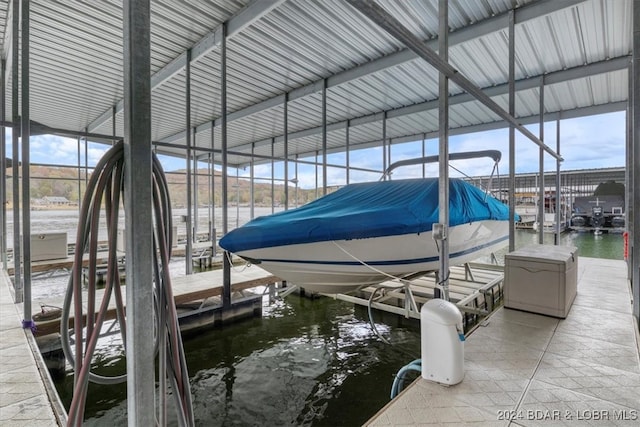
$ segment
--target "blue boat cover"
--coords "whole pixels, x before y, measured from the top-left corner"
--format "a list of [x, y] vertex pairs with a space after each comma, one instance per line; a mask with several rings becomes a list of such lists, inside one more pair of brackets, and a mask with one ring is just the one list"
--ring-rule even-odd
[[[324, 241], [354, 239], [418, 233], [432, 230], [432, 225], [438, 222], [439, 213], [438, 206], [439, 191], [437, 178], [425, 178], [351, 184], [299, 208], [257, 218], [225, 235], [219, 242], [221, 248], [234, 252], [252, 249]], [[509, 211], [507, 206], [478, 188], [459, 179], [450, 179], [450, 226], [482, 220], [508, 220]]]

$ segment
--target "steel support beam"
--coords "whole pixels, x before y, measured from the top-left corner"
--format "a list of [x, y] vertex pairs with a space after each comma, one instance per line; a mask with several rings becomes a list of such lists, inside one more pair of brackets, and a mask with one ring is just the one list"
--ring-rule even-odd
[[[222, 187], [222, 219], [223, 235], [227, 234], [228, 230], [228, 166], [227, 151], [228, 147], [227, 110], [227, 26], [223, 23], [222, 32], [220, 62], [220, 85], [221, 121], [221, 134], [222, 168], [221, 181]], [[225, 250], [223, 253], [223, 288], [222, 297], [223, 309], [231, 309], [231, 262], [230, 264], [231, 253]]]
[[83, 200], [82, 195], [82, 184], [81, 186], [82, 177], [81, 172], [82, 174], [81, 153], [81, 138], [77, 136], [77, 157], [78, 179], [78, 211], [80, 216], [82, 209], [82, 205], [81, 201]]
[[250, 201], [251, 199], [250, 206], [250, 219], [253, 220], [255, 216], [255, 205], [254, 201], [255, 197], [255, 163], [253, 155], [254, 155], [255, 147], [256, 146], [252, 145], [251, 152], [252, 157], [250, 163]]
[[285, 94], [285, 99], [283, 105], [283, 120], [284, 156], [284, 180], [285, 184], [284, 189], [284, 204], [285, 210], [289, 210], [289, 170], [288, 137], [288, 94]]
[[[443, 72], [439, 72], [439, 185], [439, 218], [440, 236], [437, 236], [436, 230], [433, 231], [434, 239], [440, 240], [439, 249], [439, 284], [442, 288], [443, 293], [442, 297], [449, 302], [449, 242], [448, 238], [449, 216], [449, 139], [449, 77]], [[448, 0], [439, 0], [439, 31], [438, 36], [439, 44], [438, 48], [440, 60], [444, 63], [448, 63]]]
[[633, 107], [634, 79], [633, 64], [633, 58], [629, 63], [628, 69], [627, 108], [627, 147], [625, 159], [625, 177], [626, 187], [625, 204], [626, 208], [625, 211], [626, 216], [625, 220], [627, 235], [627, 277], [630, 283], [633, 276], [633, 258], [628, 255], [633, 253], [633, 230], [634, 218], [636, 214], [634, 203], [635, 201], [633, 187], [633, 168], [634, 164], [633, 159], [634, 149], [633, 144], [634, 122]]
[[447, 62], [439, 58], [438, 54], [428, 47], [417, 37], [401, 23], [387, 12], [373, 0], [347, 0], [347, 2], [362, 13], [392, 36], [407, 46], [439, 71], [444, 74], [461, 88], [472, 95], [490, 110], [506, 121], [510, 123], [522, 134], [541, 147], [556, 159], [563, 160], [551, 148], [547, 146], [531, 132], [519, 123], [513, 115], [507, 112], [475, 85]]
[[[2, 262], [2, 268], [6, 270], [8, 268], [7, 261], [7, 207], [6, 175], [7, 169], [6, 136], [6, 129], [4, 125], [0, 125], [0, 160], [2, 163], [0, 166], [0, 253], [0, 258]], [[6, 60], [1, 58], [0, 63], [0, 120], [6, 121], [6, 85], [5, 81], [6, 67]]]
[[127, 407], [129, 425], [148, 426], [155, 424], [155, 355], [153, 334], [148, 332], [149, 314], [154, 312], [153, 289], [153, 257], [152, 208], [151, 119], [150, 54], [150, 5], [148, 0], [125, 0], [123, 5], [124, 41], [124, 116], [125, 142], [124, 148], [125, 164], [125, 192], [124, 197], [127, 253], [126, 260], [126, 282], [127, 332], [126, 336], [127, 364]]
[[[199, 179], [198, 168], [199, 156], [200, 156], [197, 152], [192, 155], [193, 160], [192, 179], [191, 185], [192, 185], [193, 214], [192, 215], [192, 241], [193, 243], [197, 242], [198, 230], [199, 209], [198, 207], [199, 203], [198, 192], [199, 191], [198, 184]], [[192, 147], [197, 145], [195, 130], [192, 128]]]
[[[190, 50], [184, 52], [164, 67], [154, 74], [151, 78], [151, 90], [156, 89], [186, 68], [187, 64], [197, 61], [201, 59], [213, 50], [220, 47], [222, 43], [223, 33], [223, 26], [221, 25], [198, 41]], [[245, 7], [236, 15], [227, 21], [226, 38], [232, 38], [276, 8], [287, 0], [256, 0]], [[88, 131], [92, 132], [110, 119], [113, 107], [118, 114], [123, 110], [123, 100], [121, 99], [111, 108], [104, 112], [88, 125]]]
[[12, 130], [12, 178], [13, 200], [13, 242], [14, 278], [15, 298], [16, 302], [20, 303], [24, 301], [24, 292], [21, 267], [22, 251], [20, 238], [21, 234], [20, 221], [20, 190], [19, 184], [20, 178], [19, 174], [20, 164], [20, 147], [19, 143], [20, 131], [19, 93], [19, 41], [18, 36], [20, 23], [19, 18], [20, 0], [12, 0], [12, 7], [12, 86], [12, 119], [13, 123]]
[[[561, 178], [560, 169], [561, 163], [558, 161], [556, 161], [556, 172], [555, 181], [556, 193], [555, 216], [554, 245], [559, 245], [560, 241], [560, 235], [561, 231], [560, 226], [561, 217], [562, 202], [561, 202], [563, 194], [562, 193]], [[556, 123], [556, 152], [560, 154], [560, 144], [561, 146], [560, 137], [560, 115], [559, 113]]]
[[22, 236], [23, 244], [23, 285], [24, 289], [23, 324], [27, 327], [32, 327], [31, 264], [31, 247], [30, 243], [31, 233], [30, 168], [30, 102], [29, 98], [30, 88], [29, 84], [30, 80], [30, 4], [28, 0], [21, 0], [21, 33], [22, 37], [21, 46], [21, 111], [22, 169], [22, 212], [23, 232]]
[[192, 149], [191, 126], [191, 50], [186, 51], [187, 59], [185, 73], [185, 120], [186, 144], [186, 223], [185, 272], [186, 276], [192, 274], [193, 270], [192, 260], [193, 242], [192, 226], [193, 222], [192, 213], [192, 182], [191, 165]]
[[[386, 171], [389, 163], [390, 163], [387, 158], [387, 115], [385, 110], [382, 117], [382, 156], [383, 154], [382, 163], [382, 167], [383, 171]], [[387, 174], [382, 178], [387, 181]]]
[[[545, 208], [544, 160], [544, 151], [540, 146], [539, 153], [539, 192], [538, 215], [538, 244], [544, 244], [544, 230]], [[539, 139], [544, 142], [544, 75], [541, 80], [539, 92]]]
[[[544, 75], [545, 85], [561, 83], [577, 78], [584, 78], [610, 72], [623, 70], [627, 68], [630, 58], [625, 56], [607, 61], [595, 63], [584, 66], [554, 72]], [[408, 115], [437, 110], [438, 106], [437, 99], [387, 111], [387, 118], [391, 119]], [[539, 75], [515, 81], [515, 92], [538, 88], [543, 76]], [[384, 112], [380, 112], [349, 120], [352, 127], [383, 121]], [[288, 134], [288, 139], [291, 140], [321, 134], [323, 126], [317, 126]], [[483, 91], [490, 97], [509, 95], [509, 83], [498, 85], [484, 88]], [[467, 93], [450, 96], [449, 106], [452, 106], [474, 101], [474, 97]], [[339, 121], [326, 125], [329, 133], [347, 128], [347, 121]], [[619, 109], [613, 103], [593, 107], [594, 111], [607, 112], [607, 105], [613, 105], [612, 109]], [[255, 141], [256, 146], [270, 144], [271, 138]], [[237, 146], [234, 151], [248, 150], [249, 144], [245, 146]], [[276, 143], [283, 142], [283, 136], [276, 136]], [[499, 120], [500, 127], [505, 127], [509, 124]], [[488, 129], [496, 129], [495, 125], [487, 123]], [[523, 124], [524, 117], [518, 117], [519, 122]], [[305, 154], [312, 155], [312, 153], [300, 153], [304, 158]], [[575, 111], [589, 111], [584, 109], [578, 109]], [[397, 143], [398, 139], [392, 139], [393, 143]]]
[[349, 185], [350, 181], [350, 122], [351, 121], [347, 120], [347, 124], [345, 130], [345, 159], [346, 179], [346, 184]]
[[[508, 187], [509, 209], [509, 252], [515, 251], [515, 156], [515, 126], [510, 122], [509, 127], [509, 183]], [[509, 14], [508, 31], [508, 106], [510, 116], [515, 114], [515, 11], [511, 10]]]
[[[380, 71], [417, 59], [418, 55], [408, 48], [342, 72], [336, 74], [326, 79], [327, 88], [335, 87]], [[504, 13], [478, 22], [463, 28], [451, 34], [449, 42], [450, 47], [508, 28], [509, 13]], [[586, 0], [543, 0], [530, 3], [517, 9], [517, 22], [522, 23], [542, 17], [578, 5]], [[271, 108], [282, 105], [283, 94], [274, 97], [229, 114], [227, 119], [231, 122]], [[289, 94], [289, 100], [292, 101], [321, 91], [324, 86], [324, 78], [293, 90]], [[184, 139], [184, 132], [162, 139], [162, 142], [173, 142]], [[211, 122], [207, 121], [197, 127], [197, 132], [210, 130]], [[437, 40], [424, 41], [425, 45], [432, 49], [437, 47]], [[214, 120], [213, 125], [220, 126], [219, 120]]]
[[[323, 187], [322, 194], [325, 195], [327, 194], [327, 131], [327, 79], [323, 80], [322, 97], [322, 104], [321, 108], [322, 114], [322, 160], [322, 176], [323, 174], [322, 183]], [[272, 139], [272, 147], [273, 147], [275, 140]], [[272, 156], [274, 154], [272, 149]]]
[[[562, 119], [569, 119], [614, 112], [625, 111], [627, 107], [627, 101], [620, 101], [611, 103], [573, 109], [562, 111]], [[509, 128], [509, 124], [503, 120], [453, 128], [448, 131], [451, 136]], [[438, 138], [438, 131], [431, 131], [405, 135], [389, 139], [390, 143], [395, 144], [418, 141], [424, 138], [429, 139]], [[381, 138], [357, 143], [350, 142], [350, 147], [357, 150], [374, 147], [380, 147], [382, 143]], [[517, 117], [521, 125], [535, 125], [539, 123], [539, 113], [534, 115]], [[184, 150], [184, 145], [155, 142], [156, 146]], [[235, 150], [228, 150], [229, 154], [250, 158], [250, 150], [246, 152]], [[553, 121], [559, 116], [559, 112], [546, 113], [546, 120]], [[352, 167], [351, 170], [359, 170], [367, 172], [382, 173], [382, 170]], [[299, 157], [315, 157], [315, 151], [296, 153]], [[343, 152], [344, 148], [328, 148], [328, 154]], [[255, 159], [270, 160], [270, 156], [255, 154]], [[241, 167], [247, 167], [249, 163], [240, 163], [234, 166]], [[329, 164], [327, 166], [343, 168], [343, 165]], [[315, 162], [300, 160], [300, 163], [316, 164]], [[199, 151], [209, 151], [200, 146]], [[346, 129], [346, 124], [342, 129]]]
[[215, 209], [215, 175], [214, 160], [215, 156], [214, 152], [215, 148], [215, 137], [214, 132], [211, 132], [211, 137], [210, 141], [211, 147], [211, 152], [207, 154], [209, 154], [210, 164], [209, 163], [210, 171], [210, 219], [209, 230], [211, 234], [210, 238], [212, 243], [212, 254], [215, 255], [216, 251], [217, 238], [215, 218], [216, 218]]
[[275, 145], [273, 140], [272, 139], [271, 148], [271, 180], [270, 178], [271, 186], [271, 213], [273, 214], [275, 211], [275, 171], [274, 153]]
[[[634, 0], [633, 5], [633, 119], [633, 153], [629, 153], [632, 157], [633, 182], [632, 206], [637, 207], [640, 187], [640, 174], [637, 169], [640, 165], [640, 130], [638, 127], [640, 124], [640, 2]], [[640, 220], [640, 216], [634, 208], [632, 231], [629, 237], [632, 242], [631, 260], [632, 264], [632, 276], [633, 314], [636, 319], [636, 323], [640, 326]]]

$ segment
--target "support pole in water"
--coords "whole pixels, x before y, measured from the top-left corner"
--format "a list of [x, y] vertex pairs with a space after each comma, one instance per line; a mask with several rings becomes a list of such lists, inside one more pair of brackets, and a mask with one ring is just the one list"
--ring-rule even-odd
[[127, 325], [126, 329], [127, 369], [127, 405], [129, 425], [148, 426], [155, 424], [155, 355], [153, 334], [148, 332], [149, 314], [154, 311], [152, 266], [153, 258], [152, 207], [151, 99], [150, 54], [150, 6], [148, 0], [126, 0], [123, 5], [124, 69], [124, 164], [136, 166], [125, 168], [125, 222], [127, 255], [126, 260], [126, 289]]
[[[227, 117], [227, 47], [226, 43], [227, 33], [227, 24], [223, 22], [220, 56], [220, 64], [221, 70], [220, 83], [221, 91], [220, 95], [221, 109], [221, 140], [222, 162], [222, 174], [221, 178], [222, 190], [222, 201], [223, 205], [222, 214], [222, 220], [223, 234], [228, 233], [228, 176]], [[231, 265], [230, 261], [231, 255], [228, 251], [224, 251], [223, 256], [223, 290], [222, 295], [223, 309], [227, 309], [231, 307]]]

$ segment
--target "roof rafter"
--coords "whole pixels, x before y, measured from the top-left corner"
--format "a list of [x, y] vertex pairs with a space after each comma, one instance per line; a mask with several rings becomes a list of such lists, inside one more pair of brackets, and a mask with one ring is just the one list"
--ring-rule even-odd
[[[573, 80], [577, 78], [584, 78], [606, 73], [627, 69], [631, 58], [626, 56], [610, 60], [554, 72], [543, 75], [546, 86]], [[386, 111], [388, 119], [438, 109], [438, 99]], [[348, 124], [352, 127], [381, 121], [384, 113], [380, 112], [348, 120], [327, 124], [327, 132], [345, 129]], [[516, 92], [531, 89], [539, 88], [542, 76], [538, 75], [516, 81], [515, 84]], [[288, 137], [289, 141], [322, 133], [322, 127], [319, 126], [289, 133]], [[274, 137], [239, 146], [233, 148], [237, 151], [249, 150], [252, 144], [257, 147], [266, 144], [270, 144], [273, 138], [278, 144], [284, 140], [283, 135]], [[508, 83], [482, 89], [488, 97], [500, 96], [508, 94]], [[450, 96], [449, 102], [450, 106], [475, 101], [474, 97], [467, 93]]]
[[[233, 37], [286, 1], [287, 0], [255, 0], [236, 15], [229, 19], [227, 25], [227, 38]], [[152, 90], [157, 88], [182, 71], [186, 66], [187, 56], [187, 52], [185, 51], [157, 72], [151, 78], [151, 86]], [[222, 35], [222, 25], [213, 30], [206, 35], [191, 48], [191, 63], [196, 62], [214, 49], [220, 46]], [[88, 132], [92, 132], [106, 122], [112, 119], [114, 108], [109, 108], [88, 125]], [[115, 114], [120, 113], [124, 107], [124, 100], [120, 99], [115, 105]]]
[[[401, 64], [417, 59], [418, 55], [408, 48], [395, 53], [391, 54], [334, 75], [327, 78], [326, 84], [328, 89]], [[449, 34], [449, 47], [508, 28], [508, 13], [503, 13], [460, 29], [461, 30]], [[587, 0], [568, 0], [564, 1], [548, 0], [543, 0], [516, 9], [516, 25], [577, 5]], [[240, 119], [265, 110], [279, 106], [284, 102], [285, 96], [281, 94], [228, 114], [227, 118], [228, 122]], [[320, 79], [311, 83], [293, 90], [289, 92], [289, 102], [323, 90], [324, 79]], [[219, 119], [214, 119], [196, 126], [196, 133], [210, 130], [212, 126], [216, 127], [220, 125]], [[186, 133], [182, 131], [162, 139], [163, 142], [173, 143], [184, 139]], [[428, 48], [437, 48], [437, 39], [424, 42]]]

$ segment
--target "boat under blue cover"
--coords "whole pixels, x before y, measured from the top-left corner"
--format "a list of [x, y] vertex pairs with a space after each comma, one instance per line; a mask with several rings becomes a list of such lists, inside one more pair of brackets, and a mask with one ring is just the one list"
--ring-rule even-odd
[[[439, 193], [438, 178], [425, 178], [351, 184], [299, 208], [257, 218], [225, 235], [219, 243], [222, 248], [235, 253], [253, 249], [326, 241], [368, 238], [409, 234], [430, 231], [439, 218], [438, 201]], [[450, 179], [450, 227], [485, 220], [508, 221], [509, 211], [507, 206], [478, 188], [460, 179]]]

